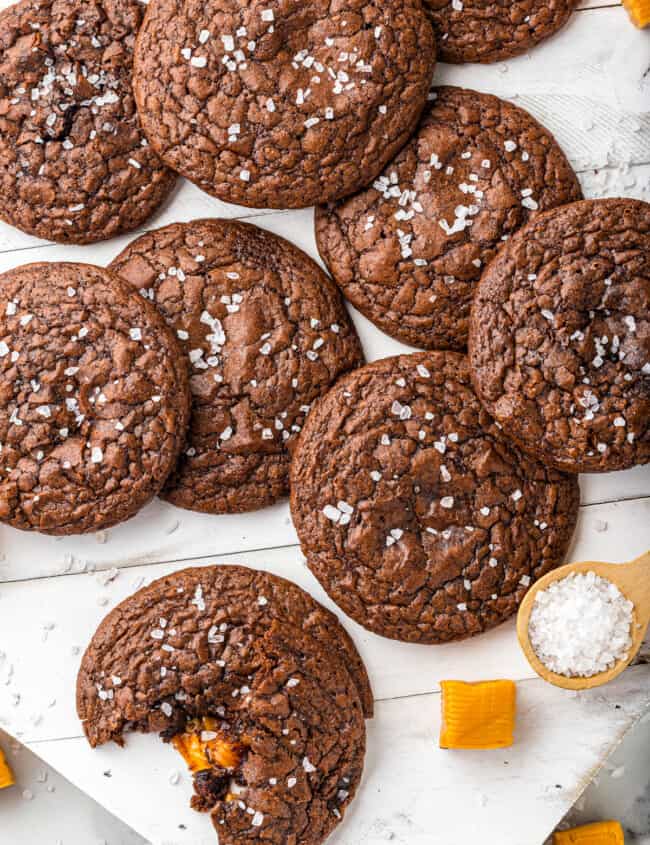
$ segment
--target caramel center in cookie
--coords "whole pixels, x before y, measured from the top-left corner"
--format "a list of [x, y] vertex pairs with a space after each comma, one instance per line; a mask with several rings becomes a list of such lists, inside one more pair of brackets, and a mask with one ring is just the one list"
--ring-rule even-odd
[[217, 720], [208, 716], [189, 720], [184, 731], [172, 737], [171, 742], [175, 749], [181, 754], [193, 776], [195, 793], [191, 802], [192, 809], [202, 812], [209, 812], [219, 800], [234, 801], [241, 792], [241, 768], [247, 748], [241, 738], [235, 738], [232, 733], [224, 730]]

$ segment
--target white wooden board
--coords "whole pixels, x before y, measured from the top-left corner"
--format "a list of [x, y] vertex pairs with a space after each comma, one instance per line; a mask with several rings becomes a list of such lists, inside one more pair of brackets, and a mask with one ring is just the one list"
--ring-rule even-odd
[[[378, 705], [376, 720], [369, 725], [369, 755], [366, 783], [347, 823], [332, 841], [341, 845], [381, 842], [390, 831], [409, 845], [429, 845], [432, 830], [444, 830], [446, 845], [464, 842], [478, 823], [496, 836], [513, 789], [517, 790], [517, 825], [510, 819], [512, 838], [501, 833], [500, 843], [539, 842], [566, 811], [596, 765], [622, 732], [650, 703], [650, 666], [640, 666], [628, 671], [618, 684], [583, 700], [535, 680], [517, 645], [513, 622], [471, 641], [432, 648], [388, 641], [344, 620], [368, 667]], [[74, 684], [81, 651], [105, 612], [146, 581], [179, 568], [173, 563], [4, 584], [0, 594], [0, 642], [6, 644], [0, 657], [0, 711], [3, 727], [36, 749], [52, 766], [154, 842], [173, 842], [169, 835], [181, 824], [193, 843], [207, 843], [213, 835], [207, 819], [188, 810], [190, 783], [186, 775], [179, 786], [170, 787], [169, 773], [183, 768], [173, 751], [152, 737], [128, 737], [128, 753], [115, 747], [92, 751], [81, 736], [74, 704]], [[475, 680], [491, 676], [521, 679], [517, 744], [512, 750], [496, 753], [445, 753], [436, 749], [439, 680], [451, 677]], [[626, 537], [626, 555], [638, 554], [650, 545], [650, 498], [631, 502], [593, 506], [583, 511], [570, 555], [575, 559], [617, 559]], [[293, 547], [200, 561], [196, 564], [240, 562], [290, 577], [332, 609], [336, 609], [306, 568], [298, 548]], [[598, 718], [583, 708], [602, 701], [626, 704], [622, 714], [605, 705], [597, 710]], [[463, 807], [476, 807], [469, 823]], [[573, 733], [588, 717], [588, 729]], [[522, 829], [535, 839], [519, 840]], [[151, 815], [151, 801], [160, 809]]]
[[[515, 746], [502, 751], [474, 752], [448, 752], [437, 748], [440, 720], [439, 694], [431, 694], [378, 703], [375, 719], [368, 724], [368, 752], [361, 789], [344, 822], [328, 841], [328, 845], [458, 845], [479, 841], [491, 845], [540, 845], [586, 785], [591, 776], [648, 704], [648, 672], [635, 668], [605, 693], [584, 694], [580, 699], [538, 681], [527, 681], [518, 686], [519, 719]], [[153, 845], [215, 845], [215, 835], [208, 819], [186, 809], [192, 785], [184, 772], [178, 785], [170, 785], [170, 774], [180, 771], [174, 750], [151, 737], [133, 735], [124, 750], [114, 747], [91, 751], [83, 739], [73, 738], [29, 745], [80, 787], [95, 795], [101, 794], [103, 804], [149, 838]], [[146, 757], [146, 772], [137, 764]], [[125, 796], [138, 796], [137, 800], [125, 800]]]
[[[480, 837], [489, 845], [538, 845], [571, 804], [606, 753], [650, 701], [650, 666], [636, 666], [606, 690], [577, 698], [534, 679], [517, 646], [512, 623], [474, 640], [442, 647], [413, 646], [381, 639], [344, 619], [368, 666], [378, 702], [376, 719], [369, 725], [369, 753], [364, 786], [332, 845], [377, 845], [389, 840], [410, 845], [459, 844]], [[144, 581], [191, 563], [241, 562], [273, 570], [301, 584], [329, 607], [334, 607], [305, 567], [285, 502], [255, 514], [220, 517], [193, 514], [156, 501], [125, 525], [89, 537], [54, 539], [0, 527], [0, 723], [27, 742], [48, 762], [157, 845], [215, 842], [208, 820], [189, 811], [190, 782], [185, 775], [178, 786], [169, 785], [169, 770], [182, 768], [173, 751], [152, 737], [130, 737], [127, 752], [113, 747], [92, 752], [83, 740], [74, 710], [73, 689], [80, 653], [105, 612]], [[634, 30], [618, 2], [586, 0], [563, 32], [527, 55], [496, 66], [438, 67], [435, 83], [464, 85], [508, 97], [531, 111], [554, 132], [580, 175], [586, 195], [650, 196], [650, 33]], [[569, 558], [623, 560], [650, 548], [650, 466], [623, 473], [581, 477], [582, 508]], [[454, 753], [437, 750], [439, 680], [448, 677], [510, 677], [521, 680], [517, 744], [508, 752]], [[291, 239], [316, 258], [311, 211], [261, 212], [220, 203], [183, 181], [149, 227], [204, 216], [243, 217]], [[0, 224], [0, 271], [28, 261], [75, 260], [106, 264], [130, 241], [128, 237], [89, 247], [54, 246]], [[408, 350], [352, 311], [368, 360]]]
[[23, 745], [0, 730], [0, 745], [6, 754], [15, 776], [16, 787], [0, 791], [0, 841], [9, 845], [110, 845], [144, 845], [142, 838], [75, 787]]

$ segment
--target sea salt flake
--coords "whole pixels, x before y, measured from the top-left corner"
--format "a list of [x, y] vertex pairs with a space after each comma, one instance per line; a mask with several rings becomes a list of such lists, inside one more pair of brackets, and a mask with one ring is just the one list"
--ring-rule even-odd
[[324, 507], [322, 512], [326, 518], [335, 523], [339, 523], [341, 516], [341, 512], [337, 508], [329, 504]]
[[200, 612], [204, 612], [206, 608], [205, 601], [203, 597], [203, 590], [201, 585], [199, 584], [196, 588], [194, 596], [190, 604], [195, 605]]
[[399, 401], [395, 400], [391, 407], [391, 413], [396, 416], [401, 420], [407, 420], [411, 418], [412, 413], [411, 409], [408, 405], [403, 406]]
[[626, 315], [623, 319], [630, 332], [635, 333], [637, 327], [635, 317], [632, 315]]

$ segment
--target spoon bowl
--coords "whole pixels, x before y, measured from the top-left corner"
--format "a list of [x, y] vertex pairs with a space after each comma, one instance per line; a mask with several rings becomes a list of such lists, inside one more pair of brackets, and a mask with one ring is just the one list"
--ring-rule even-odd
[[[517, 633], [520, 645], [530, 665], [541, 678], [555, 685], [566, 689], [577, 690], [593, 688], [609, 682], [619, 675], [631, 662], [639, 651], [650, 621], [650, 550], [628, 563], [616, 563], [588, 561], [568, 564], [551, 571], [536, 582], [527, 593], [519, 609], [517, 619]], [[545, 589], [552, 583], [575, 573], [591, 572], [615, 584], [626, 598], [633, 603], [631, 634], [632, 641], [626, 658], [618, 661], [609, 669], [588, 677], [562, 675], [554, 672], [544, 665], [533, 649], [529, 636], [529, 621], [537, 593]]]

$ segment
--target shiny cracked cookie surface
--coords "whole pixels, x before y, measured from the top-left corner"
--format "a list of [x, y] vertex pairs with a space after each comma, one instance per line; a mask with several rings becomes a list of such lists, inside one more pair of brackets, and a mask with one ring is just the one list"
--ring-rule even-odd
[[650, 205], [638, 200], [615, 199], [578, 202], [539, 216], [507, 243], [479, 283], [471, 313], [470, 355], [472, 375], [479, 397], [507, 434], [546, 463], [571, 472], [597, 472], [621, 469], [650, 462]]
[[435, 30], [439, 47], [441, 60], [454, 63], [503, 61], [526, 51], [542, 40], [552, 35], [564, 25], [577, 4], [577, 0], [424, 0]]
[[309, 257], [290, 243], [256, 227], [232, 221], [207, 220], [169, 226], [139, 238], [114, 260], [110, 267], [156, 305], [175, 332], [189, 359], [192, 412], [187, 448], [163, 495], [178, 506], [213, 513], [246, 511], [268, 505], [287, 493], [290, 454], [313, 401], [341, 374], [359, 365], [364, 360], [358, 339], [335, 285]]
[[177, 178], [150, 148], [140, 127], [131, 81], [134, 44], [142, 19], [142, 6], [133, 0], [23, 0], [0, 13], [0, 218], [29, 233], [62, 242], [85, 243], [106, 239], [140, 226], [166, 197]]
[[364, 626], [384, 636], [413, 642], [436, 643], [464, 638], [492, 628], [513, 615], [532, 581], [561, 563], [576, 522], [579, 499], [577, 480], [525, 458], [501, 433], [479, 403], [471, 387], [466, 357], [454, 353], [431, 352], [385, 359], [366, 366], [341, 379], [311, 413], [292, 463], [292, 515], [309, 567], [339, 607]]
[[435, 47], [430, 23], [418, 0], [395, 0], [388, 4], [372, 0], [302, 0], [225, 3], [221, 0], [158, 0], [149, 9], [136, 50], [135, 89], [144, 128], [152, 145], [166, 162], [208, 192], [227, 201], [255, 207], [304, 207], [348, 194], [368, 183], [409, 137], [424, 105], [435, 62]]
[[105, 528], [129, 518], [159, 492], [173, 468], [184, 442], [189, 414], [189, 391], [186, 368], [179, 345], [154, 307], [109, 272], [89, 265], [66, 263], [25, 265], [0, 275], [0, 518], [16, 527], [55, 534], [72, 534]]
[[157, 731], [187, 758], [195, 773], [194, 808], [210, 812], [221, 842], [231, 845], [259, 840], [284, 845], [289, 842], [320, 843], [340, 821], [356, 790], [361, 775], [365, 746], [363, 707], [358, 692], [371, 704], [365, 671], [354, 648], [335, 618], [295, 585], [270, 574], [240, 567], [219, 566], [182, 571], [153, 582], [116, 607], [100, 626], [84, 656], [77, 683], [77, 706], [87, 736], [93, 747], [112, 740], [122, 744], [124, 731]]
[[346, 297], [385, 332], [416, 347], [463, 350], [467, 342], [470, 302], [477, 280], [504, 241], [538, 212], [582, 198], [578, 180], [552, 135], [525, 111], [489, 94], [449, 87], [436, 88], [415, 135], [369, 187], [346, 200], [316, 209], [316, 234], [319, 251]]

